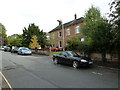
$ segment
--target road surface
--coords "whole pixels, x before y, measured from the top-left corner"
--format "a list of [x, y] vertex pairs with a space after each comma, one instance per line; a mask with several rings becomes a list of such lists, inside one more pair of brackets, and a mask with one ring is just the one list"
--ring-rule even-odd
[[14, 88], [118, 88], [118, 70], [101, 67], [94, 66], [90, 68], [83, 68], [75, 69], [72, 67], [64, 65], [59, 65], [61, 64], [55, 65], [53, 64], [52, 59], [50, 56], [39, 56], [31, 55], [33, 56], [26, 55], [28, 56], [22, 55], [18, 55], [14, 53], [13, 53], [1, 51], [0, 52], [2, 52], [2, 72], [6, 78], [9, 82], [13, 89]]

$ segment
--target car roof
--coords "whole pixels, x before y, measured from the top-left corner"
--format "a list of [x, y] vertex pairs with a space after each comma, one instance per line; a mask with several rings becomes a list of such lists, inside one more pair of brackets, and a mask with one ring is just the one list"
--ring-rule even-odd
[[61, 53], [66, 52], [64, 53], [69, 53], [70, 52], [70, 53], [74, 51], [62, 51]]
[[72, 51], [65, 51], [68, 52], [74, 52]]

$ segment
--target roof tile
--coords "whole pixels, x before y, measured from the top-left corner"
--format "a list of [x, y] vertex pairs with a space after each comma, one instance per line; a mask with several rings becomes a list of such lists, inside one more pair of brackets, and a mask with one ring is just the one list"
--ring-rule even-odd
[[[64, 24], [63, 25], [64, 29], [65, 28], [69, 26], [74, 25], [80, 23], [84, 22], [83, 21], [83, 17], [76, 19], [71, 21]], [[58, 26], [49, 32], [49, 33], [62, 29], [62, 25], [60, 25]]]

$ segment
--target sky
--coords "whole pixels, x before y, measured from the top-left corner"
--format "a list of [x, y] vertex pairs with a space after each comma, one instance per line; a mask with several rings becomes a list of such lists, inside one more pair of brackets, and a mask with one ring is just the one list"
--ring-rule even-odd
[[84, 17], [85, 13], [91, 6], [92, 5], [99, 8], [101, 12], [102, 16], [106, 16], [106, 12], [107, 14], [109, 11], [109, 7], [111, 6], [107, 5], [112, 1], [110, 0], [0, 0], [0, 23], [2, 23], [5, 27], [7, 31], [7, 34], [8, 36], [14, 34], [21, 34], [23, 33], [23, 29], [24, 27], [28, 28], [28, 25], [32, 23], [35, 23], [35, 25], [39, 26], [39, 29], [45, 31], [43, 32], [48, 32], [55, 28], [59, 23], [58, 24], [57, 20], [62, 20], [63, 24], [64, 23], [68, 22], [74, 19], [75, 12], [77, 14], [77, 18]]

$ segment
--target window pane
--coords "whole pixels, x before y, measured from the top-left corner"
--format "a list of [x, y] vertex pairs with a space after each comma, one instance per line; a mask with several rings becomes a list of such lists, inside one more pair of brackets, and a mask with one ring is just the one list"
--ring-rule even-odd
[[81, 38], [81, 41], [84, 41], [84, 38]]
[[66, 36], [70, 35], [70, 29], [67, 29], [66, 32]]
[[59, 42], [59, 47], [62, 47], [62, 41]]
[[80, 26], [76, 26], [76, 33], [80, 33]]

